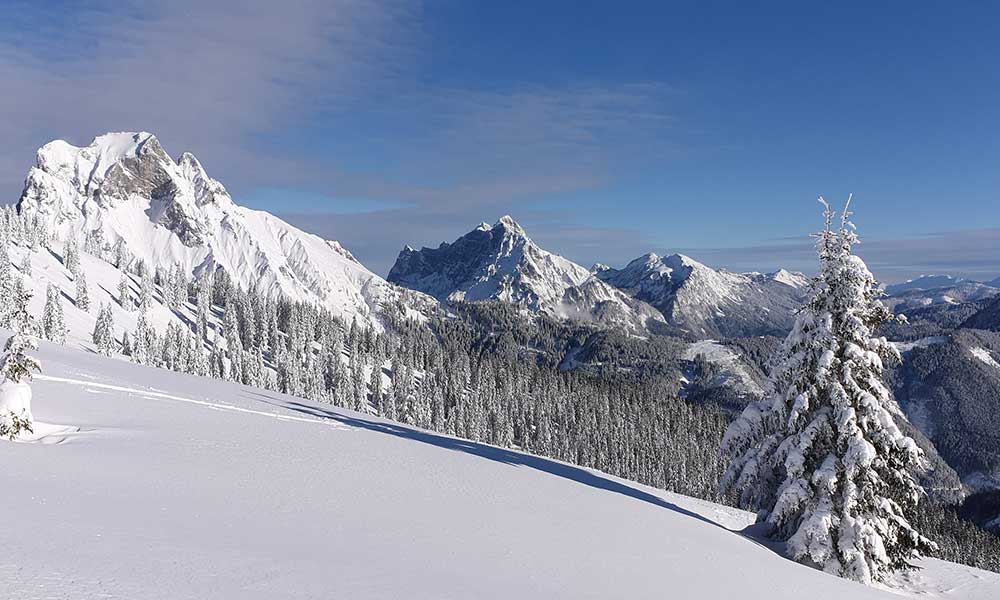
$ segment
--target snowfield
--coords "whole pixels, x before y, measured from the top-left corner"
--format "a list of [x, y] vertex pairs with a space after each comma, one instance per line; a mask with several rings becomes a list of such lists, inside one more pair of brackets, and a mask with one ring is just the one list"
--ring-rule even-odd
[[921, 572], [896, 582], [896, 590], [868, 588], [789, 562], [763, 544], [737, 533], [753, 520], [748, 513], [650, 488], [558, 462], [434, 434], [290, 397], [223, 382], [138, 366], [75, 349], [42, 344], [43, 374], [34, 381], [34, 416], [40, 423], [32, 442], [0, 442], [0, 510], [6, 517], [0, 531], [0, 598], [244, 599], [309, 598], [748, 598], [871, 599], [900, 597], [979, 599], [1000, 598], [1000, 575], [929, 559]]

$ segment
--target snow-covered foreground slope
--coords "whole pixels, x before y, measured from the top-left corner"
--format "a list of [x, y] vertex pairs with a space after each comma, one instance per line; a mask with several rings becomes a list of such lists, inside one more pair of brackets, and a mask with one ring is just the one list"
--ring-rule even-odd
[[[751, 521], [747, 513], [653, 489], [561, 463], [429, 433], [273, 393], [129, 364], [76, 350], [44, 344], [41, 354], [46, 374], [34, 382], [36, 419], [45, 423], [38, 443], [0, 443], [0, 510], [6, 517], [0, 531], [0, 596], [14, 598], [265, 598], [748, 598], [871, 599], [895, 597], [890, 592], [862, 587], [787, 561], [763, 545], [737, 533]], [[909, 583], [910, 594], [926, 598], [1000, 598], [1000, 576], [929, 559]]]

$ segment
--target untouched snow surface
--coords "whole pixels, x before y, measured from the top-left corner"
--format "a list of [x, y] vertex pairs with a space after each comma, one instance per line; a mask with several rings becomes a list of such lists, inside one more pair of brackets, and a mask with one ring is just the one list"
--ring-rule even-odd
[[[785, 560], [764, 545], [737, 533], [752, 521], [747, 513], [657, 490], [549, 460], [425, 432], [274, 393], [134, 365], [72, 349], [42, 345], [43, 374], [34, 382], [34, 413], [40, 424], [33, 443], [1, 442], [0, 511], [9, 517], [0, 530], [0, 596], [7, 598], [239, 599], [312, 598], [665, 598], [870, 599], [899, 597], [891, 591], [867, 588]], [[900, 583], [912, 597], [970, 599], [1000, 598], [1000, 575], [927, 559], [924, 570]]]

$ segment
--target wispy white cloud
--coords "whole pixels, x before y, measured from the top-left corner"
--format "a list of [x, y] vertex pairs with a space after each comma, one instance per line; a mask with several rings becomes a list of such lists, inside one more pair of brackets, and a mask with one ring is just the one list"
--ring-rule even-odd
[[192, 150], [220, 177], [259, 178], [262, 157], [278, 161], [275, 172], [284, 166], [294, 169], [294, 156], [283, 165], [274, 151], [255, 143], [255, 135], [298, 125], [317, 109], [358, 99], [392, 78], [406, 62], [408, 25], [415, 13], [408, 3], [355, 0], [310, 0], [290, 2], [199, 2], [192, 0], [166, 2], [123, 2], [88, 4], [59, 17], [60, 27], [45, 26], [45, 21], [4, 28], [0, 43], [0, 77], [6, 92], [0, 95], [0, 139], [0, 190], [9, 195], [32, 161], [31, 150], [56, 137], [83, 144], [102, 131], [153, 130], [171, 151]]

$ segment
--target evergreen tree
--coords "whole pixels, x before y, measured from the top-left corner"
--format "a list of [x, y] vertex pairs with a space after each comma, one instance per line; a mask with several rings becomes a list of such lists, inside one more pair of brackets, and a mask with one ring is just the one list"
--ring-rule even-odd
[[92, 339], [98, 351], [103, 354], [110, 355], [114, 349], [113, 314], [110, 306], [104, 303], [101, 307], [94, 329]]
[[130, 336], [129, 335], [128, 331], [123, 331], [122, 336], [121, 347], [121, 351], [123, 355], [131, 357], [133, 356], [133, 344]]
[[151, 362], [152, 354], [150, 329], [145, 312], [140, 312], [137, 322], [132, 341], [131, 350], [131, 357], [133, 361], [139, 364], [148, 364]]
[[772, 526], [774, 537], [787, 541], [787, 550], [794, 559], [860, 582], [882, 581], [890, 571], [908, 568], [912, 560], [935, 547], [910, 525], [922, 492], [910, 472], [922, 462], [922, 454], [912, 439], [901, 433], [894, 420], [899, 413], [890, 391], [882, 383], [883, 364], [900, 361], [897, 349], [872, 333], [892, 315], [879, 301], [880, 289], [862, 260], [851, 252], [857, 240], [845, 206], [838, 231], [830, 229], [835, 213], [825, 204], [826, 228], [816, 236], [821, 269], [812, 286], [813, 297], [799, 313], [772, 369], [766, 397], [749, 405], [727, 431], [721, 447], [730, 464], [721, 483], [724, 490], [738, 493], [741, 505], [759, 510], [758, 518]]
[[129, 277], [127, 273], [123, 272], [117, 288], [117, 293], [119, 302], [123, 309], [130, 312], [134, 309]]
[[152, 300], [152, 282], [148, 270], [144, 270], [140, 278], [140, 292], [138, 305], [140, 311], [145, 312], [150, 308]]
[[[12, 292], [13, 282], [12, 268], [9, 257], [6, 239], [0, 239], [0, 298], [9, 298]], [[10, 306], [8, 302], [0, 303], [0, 326], [9, 327], [9, 322]]]
[[30, 253], [26, 253], [20, 265], [19, 269], [22, 275], [28, 277], [32, 277], [32, 267], [30, 257]]
[[229, 360], [229, 368], [227, 372], [227, 379], [235, 381], [242, 381], [244, 376], [243, 373], [243, 348], [239, 333], [236, 314], [236, 303], [230, 300], [227, 304], [224, 319], [224, 331], [226, 339], [226, 347]]
[[65, 344], [66, 330], [63, 310], [61, 302], [61, 293], [57, 287], [50, 284], [47, 289], [46, 302], [44, 306], [42, 318], [42, 328], [45, 339], [60, 344]]
[[75, 276], [80, 268], [80, 262], [79, 255], [76, 243], [74, 239], [70, 236], [65, 243], [63, 249], [63, 263], [66, 269]]
[[204, 342], [209, 341], [209, 325], [208, 327], [211, 298], [211, 291], [209, 278], [204, 276], [199, 279], [198, 291], [196, 297], [196, 304], [197, 314], [195, 326], [200, 339]]
[[22, 431], [31, 432], [33, 419], [30, 406], [31, 391], [27, 384], [31, 379], [32, 371], [41, 371], [40, 362], [28, 353], [38, 349], [37, 340], [30, 334], [18, 332], [8, 338], [0, 362], [0, 376], [3, 384], [0, 388], [0, 437], [13, 440]]
[[75, 279], [76, 293], [74, 302], [77, 308], [85, 312], [89, 311], [90, 303], [89, 294], [86, 279], [84, 272], [80, 270]]

